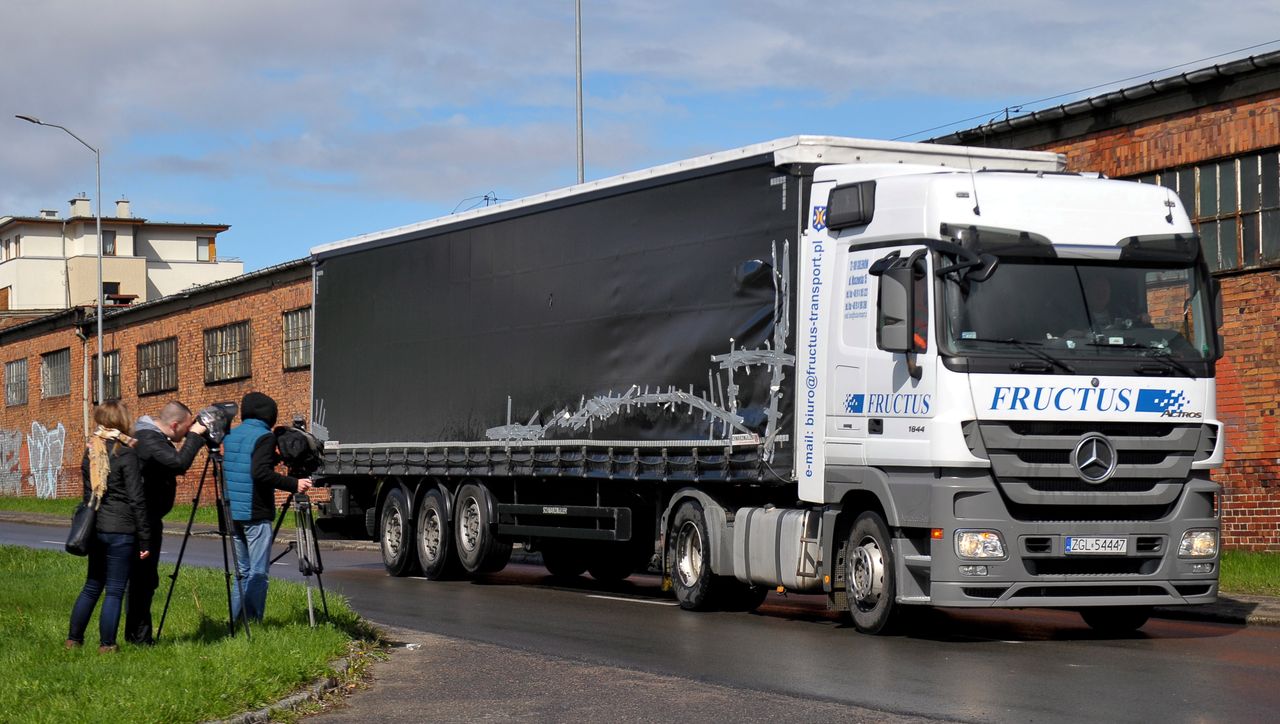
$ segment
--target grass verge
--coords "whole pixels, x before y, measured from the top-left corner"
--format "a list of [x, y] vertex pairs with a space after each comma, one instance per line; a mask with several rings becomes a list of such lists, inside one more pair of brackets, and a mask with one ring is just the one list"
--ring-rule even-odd
[[1238, 593], [1258, 595], [1280, 596], [1280, 554], [1263, 552], [1227, 550], [1221, 555], [1220, 588], [1224, 593]]
[[[7, 632], [0, 659], [7, 685], [0, 688], [0, 722], [116, 722], [201, 721], [222, 718], [270, 704], [330, 672], [330, 662], [344, 655], [364, 656], [376, 639], [376, 633], [355, 615], [340, 596], [328, 594], [331, 623], [312, 629], [307, 625], [305, 588], [299, 583], [272, 580], [265, 622], [252, 628], [252, 641], [242, 635], [227, 637], [225, 584], [222, 570], [183, 567], [160, 643], [153, 647], [122, 646], [117, 654], [98, 654], [97, 611], [90, 623], [82, 649], [63, 650], [71, 607], [85, 578], [85, 559], [55, 552], [0, 545], [0, 593], [0, 630]], [[158, 618], [167, 585], [157, 592], [155, 612]], [[173, 566], [161, 564], [162, 583]]]
[[[75, 507], [79, 502], [79, 498], [42, 499], [30, 497], [0, 497], [0, 510], [65, 516], [69, 522]], [[164, 521], [185, 525], [191, 512], [191, 504], [175, 504], [173, 510], [164, 517]], [[203, 505], [197, 509], [195, 522], [212, 525], [217, 525], [216, 508], [212, 505]]]

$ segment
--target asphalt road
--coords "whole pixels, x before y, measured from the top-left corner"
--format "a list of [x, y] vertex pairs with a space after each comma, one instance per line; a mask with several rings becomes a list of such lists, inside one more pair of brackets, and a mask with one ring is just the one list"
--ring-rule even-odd
[[[1097, 636], [1074, 613], [1055, 611], [935, 611], [915, 619], [907, 635], [890, 637], [861, 636], [826, 611], [822, 597], [772, 595], [757, 613], [687, 613], [660, 592], [658, 578], [640, 575], [613, 587], [598, 586], [586, 577], [574, 586], [553, 585], [541, 567], [514, 564], [502, 573], [476, 581], [441, 582], [387, 577], [374, 551], [324, 551], [326, 589], [343, 593], [366, 618], [406, 630], [491, 645], [483, 647], [683, 680], [693, 687], [711, 685], [765, 698], [778, 697], [902, 715], [961, 720], [1106, 722], [1275, 721], [1280, 705], [1280, 629], [1154, 619], [1135, 636], [1117, 639]], [[4, 524], [0, 526], [0, 542], [60, 549], [58, 528]], [[217, 540], [193, 539], [187, 555], [191, 564], [222, 566]], [[297, 578], [291, 557], [274, 568], [273, 575]], [[592, 691], [573, 688], [562, 691], [563, 697], [592, 696]], [[166, 542], [166, 560], [172, 560], [177, 540]]]

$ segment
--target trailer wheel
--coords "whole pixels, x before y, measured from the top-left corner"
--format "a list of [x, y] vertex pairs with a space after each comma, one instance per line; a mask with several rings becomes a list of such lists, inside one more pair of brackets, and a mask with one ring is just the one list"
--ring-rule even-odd
[[415, 570], [417, 561], [414, 543], [414, 525], [410, 517], [408, 501], [402, 489], [396, 487], [391, 490], [384, 501], [382, 509], [379, 540], [384, 565], [389, 574], [396, 576], [410, 576]]
[[672, 584], [681, 609], [699, 611], [713, 608], [718, 581], [710, 566], [710, 538], [704, 510], [698, 502], [690, 500], [681, 504], [672, 519], [671, 530]]
[[1093, 629], [1101, 633], [1117, 635], [1131, 633], [1141, 628], [1149, 619], [1152, 614], [1152, 607], [1148, 606], [1085, 607], [1079, 610], [1082, 619]]
[[587, 560], [579, 546], [575, 547], [574, 542], [547, 542], [542, 544], [542, 555], [544, 564], [551, 576], [558, 578], [574, 578], [583, 574], [587, 568]]
[[502, 570], [510, 559], [512, 548], [511, 544], [499, 540], [496, 534], [496, 521], [492, 520], [491, 511], [494, 507], [491, 494], [485, 486], [477, 483], [467, 483], [460, 488], [454, 508], [454, 529], [457, 554], [463, 568], [470, 573], [492, 573]]
[[415, 529], [416, 535], [417, 554], [424, 576], [431, 580], [441, 580], [456, 577], [461, 568], [454, 548], [453, 539], [444, 496], [438, 488], [432, 488], [425, 493], [419, 506]]
[[845, 563], [850, 611], [855, 627], [861, 632], [870, 634], [889, 633], [897, 618], [895, 567], [889, 531], [882, 517], [877, 512], [867, 511], [858, 516], [849, 534]]

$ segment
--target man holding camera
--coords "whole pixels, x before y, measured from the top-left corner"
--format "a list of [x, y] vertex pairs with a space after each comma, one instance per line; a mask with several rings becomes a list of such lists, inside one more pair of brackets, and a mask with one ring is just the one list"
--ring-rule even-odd
[[234, 528], [233, 543], [236, 547], [238, 575], [243, 583], [243, 601], [240, 584], [232, 587], [232, 618], [239, 619], [242, 607], [249, 618], [261, 621], [264, 614], [267, 591], [273, 520], [276, 512], [274, 490], [282, 490], [292, 493], [305, 493], [312, 485], [310, 478], [297, 479], [277, 473], [276, 466], [281, 462], [272, 430], [277, 418], [277, 405], [273, 399], [261, 392], [250, 392], [243, 397], [240, 408], [242, 423], [230, 431], [223, 442], [223, 453], [226, 495], [230, 504]]
[[[190, 410], [181, 402], [175, 400], [167, 403], [155, 417], [143, 416], [136, 421], [134, 436], [136, 440], [135, 451], [139, 460], [148, 516], [153, 535], [148, 546], [149, 555], [132, 565], [128, 583], [125, 624], [125, 640], [131, 643], [149, 645], [153, 643], [151, 612], [152, 601], [159, 582], [157, 568], [161, 550], [163, 519], [172, 509], [176, 494], [176, 477], [187, 472], [200, 449], [205, 428], [193, 418]], [[174, 445], [178, 442], [182, 443], [180, 449]]]

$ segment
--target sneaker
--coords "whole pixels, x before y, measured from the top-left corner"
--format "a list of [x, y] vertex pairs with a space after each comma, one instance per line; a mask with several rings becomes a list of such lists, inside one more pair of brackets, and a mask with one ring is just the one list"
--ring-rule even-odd
[[117, 652], [119, 648], [118, 645], [101, 645], [99, 648], [99, 654], [108, 653], [113, 653]]
[[64, 644], [65, 649], [69, 650], [81, 647], [83, 643], [71, 639], [67, 639]]

